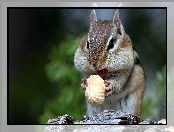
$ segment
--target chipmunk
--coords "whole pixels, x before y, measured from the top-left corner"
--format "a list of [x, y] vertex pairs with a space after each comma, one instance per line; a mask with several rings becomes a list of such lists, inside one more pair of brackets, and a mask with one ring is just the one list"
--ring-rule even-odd
[[100, 112], [104, 110], [110, 110], [121, 111], [129, 113], [135, 115], [140, 116], [144, 91], [146, 86], [145, 79], [145, 75], [142, 67], [141, 66], [140, 61], [138, 55], [134, 49], [130, 38], [125, 32], [123, 26], [119, 17], [119, 12], [117, 8], [114, 16], [112, 21], [110, 20], [97, 20], [95, 10], [92, 10], [90, 17], [90, 26], [89, 30], [88, 35], [83, 37], [80, 42], [79, 46], [75, 53], [74, 60], [74, 64], [77, 70], [81, 72], [83, 76], [83, 81], [82, 86], [85, 91], [86, 85], [86, 79], [91, 75], [95, 75], [95, 74], [99, 75], [104, 79], [105, 89], [105, 94], [106, 98], [103, 104], [99, 106], [93, 106], [87, 102], [87, 115], [91, 115], [94, 112]]

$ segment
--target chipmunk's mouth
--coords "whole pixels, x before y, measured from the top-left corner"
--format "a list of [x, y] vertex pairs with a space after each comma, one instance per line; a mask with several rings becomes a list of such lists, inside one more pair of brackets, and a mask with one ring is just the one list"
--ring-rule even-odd
[[99, 76], [104, 77], [109, 77], [110, 76], [110, 72], [106, 69], [101, 69], [103, 70], [96, 71]]

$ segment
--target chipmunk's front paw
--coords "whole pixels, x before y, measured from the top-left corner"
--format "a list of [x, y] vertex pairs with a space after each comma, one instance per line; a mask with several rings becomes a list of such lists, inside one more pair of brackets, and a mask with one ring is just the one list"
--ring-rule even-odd
[[87, 84], [87, 79], [82, 79], [82, 83], [81, 86], [84, 91], [86, 90]]
[[104, 82], [105, 86], [105, 97], [106, 97], [112, 94], [112, 89], [110, 83], [110, 81], [109, 83], [106, 79]]

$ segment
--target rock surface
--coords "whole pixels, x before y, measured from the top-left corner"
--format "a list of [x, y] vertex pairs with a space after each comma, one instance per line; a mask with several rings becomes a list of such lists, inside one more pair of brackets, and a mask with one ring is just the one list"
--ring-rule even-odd
[[46, 127], [45, 128], [44, 132], [174, 132], [172, 131], [171, 131], [166, 128], [160, 128], [160, 126], [158, 125], [154, 126], [150, 125], [124, 125], [126, 126], [122, 125], [82, 125], [84, 126], [80, 125], [74, 125], [76, 126], [70, 125], [54, 125]]
[[[148, 120], [144, 120], [137, 116], [130, 114], [118, 111], [119, 112], [116, 112], [112, 110], [105, 110], [105, 111], [98, 113], [94, 113], [90, 116], [83, 116], [82, 120], [80, 121], [74, 121], [72, 117], [66, 114], [67, 115], [59, 116], [54, 119], [49, 119], [47, 123], [45, 124], [55, 124], [44, 128], [46, 129], [43, 131], [46, 132], [99, 132], [106, 132], [104, 131], [111, 132], [115, 131], [120, 132], [166, 132], [171, 132], [170, 129], [169, 129], [162, 127], [161, 126], [162, 123], [152, 120], [146, 119]], [[72, 124], [77, 124], [74, 126], [72, 126]], [[64, 125], [59, 125], [61, 124], [66, 124]], [[97, 124], [98, 125], [93, 125], [93, 124]], [[139, 125], [142, 124], [144, 125]]]
[[126, 125], [137, 124], [135, 125], [142, 124], [162, 124], [162, 123], [154, 121], [155, 120], [144, 120], [137, 116], [123, 112], [118, 111], [118, 112], [113, 111], [115, 110], [105, 110], [102, 112], [98, 113], [94, 113], [90, 116], [83, 116], [81, 121], [74, 121], [72, 116], [66, 115], [68, 114], [61, 116], [56, 117], [58, 118], [53, 119], [49, 119], [47, 123], [45, 124], [119, 124]]

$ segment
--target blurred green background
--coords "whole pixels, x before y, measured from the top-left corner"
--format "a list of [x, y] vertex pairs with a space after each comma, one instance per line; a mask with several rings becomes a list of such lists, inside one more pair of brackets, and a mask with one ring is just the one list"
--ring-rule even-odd
[[[73, 67], [73, 57], [82, 36], [87, 34], [89, 26], [89, 16], [92, 9], [71, 9], [49, 8], [8, 8], [8, 64], [9, 68], [8, 73], [8, 124], [45, 124], [48, 119], [67, 114], [73, 117], [74, 120], [80, 120], [85, 113], [86, 109], [84, 93], [80, 86], [81, 82], [81, 74]], [[147, 77], [147, 88], [145, 94], [142, 114], [142, 118], [151, 118], [157, 120], [162, 118], [166, 118], [166, 44], [166, 9], [120, 9], [120, 17], [126, 32], [130, 37], [138, 53]], [[108, 19], [112, 20], [115, 10], [116, 9], [96, 9], [98, 19]]]

